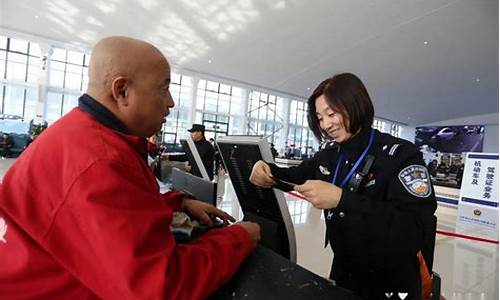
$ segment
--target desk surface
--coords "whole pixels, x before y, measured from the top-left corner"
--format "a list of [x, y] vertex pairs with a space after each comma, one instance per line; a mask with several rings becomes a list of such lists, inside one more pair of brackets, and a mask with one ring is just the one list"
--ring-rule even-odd
[[260, 300], [305, 299], [311, 300], [316, 299], [323, 299], [354, 300], [361, 299], [351, 292], [342, 288], [331, 285], [331, 283], [323, 278], [293, 263], [270, 250], [263, 247], [258, 246], [252, 255], [247, 258], [240, 267], [232, 279], [217, 291], [209, 298], [210, 300], [239, 299], [246, 299], [244, 300], [256, 299]]

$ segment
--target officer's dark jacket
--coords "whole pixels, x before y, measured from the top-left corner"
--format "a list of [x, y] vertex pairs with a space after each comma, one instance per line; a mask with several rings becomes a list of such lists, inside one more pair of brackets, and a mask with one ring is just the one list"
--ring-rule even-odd
[[[214, 175], [214, 162], [215, 150], [211, 143], [204, 138], [194, 143], [197, 149], [201, 159], [210, 179], [212, 180]], [[196, 164], [192, 166], [191, 173], [197, 176], [202, 177], [200, 172]]]
[[[414, 144], [409, 142], [375, 130], [374, 141], [368, 153], [375, 157], [372, 167], [359, 186], [359, 190], [353, 192], [344, 187], [338, 206], [334, 209], [325, 211], [325, 220], [327, 228], [327, 238], [334, 252], [334, 259], [331, 278], [338, 279], [352, 272], [379, 272], [385, 276], [411, 273], [415, 274], [416, 253], [423, 248], [426, 235], [434, 234], [425, 229], [432, 227], [436, 205], [435, 195], [428, 176], [430, 192], [425, 195], [413, 195], [399, 178], [400, 171], [411, 165], [425, 166], [422, 156]], [[364, 130], [338, 147], [328, 147], [320, 151], [312, 158], [304, 161], [298, 167], [282, 168], [271, 165], [273, 175], [284, 180], [300, 184], [309, 179], [319, 179], [331, 183], [341, 150], [344, 154], [344, 162], [341, 162], [337, 184], [344, 178], [368, 144], [370, 130]], [[391, 278], [386, 278], [382, 280], [390, 282]], [[405, 270], [409, 264], [413, 267]], [[398, 273], [390, 271], [397, 269]]]
[[[201, 140], [194, 142], [194, 143], [209, 177], [212, 181], [214, 174], [214, 162], [215, 150], [211, 143], [203, 137]], [[169, 155], [169, 160], [174, 161], [188, 161], [188, 156], [184, 154], [179, 155]], [[203, 177], [196, 163], [191, 166], [190, 173], [194, 175], [199, 177]]]

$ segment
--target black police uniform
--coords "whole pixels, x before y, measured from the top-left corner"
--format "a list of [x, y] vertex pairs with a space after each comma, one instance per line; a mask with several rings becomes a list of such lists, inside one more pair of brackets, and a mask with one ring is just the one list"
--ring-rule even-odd
[[434, 192], [421, 154], [413, 143], [372, 129], [362, 131], [347, 141], [339, 145], [327, 145], [312, 158], [304, 161], [297, 167], [283, 168], [271, 165], [273, 176], [283, 180], [301, 184], [310, 178], [331, 182], [338, 166], [336, 185], [340, 186], [343, 181], [369, 144], [370, 136], [373, 130], [373, 142], [359, 166], [343, 188], [342, 196], [336, 208], [325, 210], [326, 234], [325, 246], [329, 242], [334, 253], [330, 278], [335, 280], [338, 285], [355, 291], [367, 299], [389, 299], [388, 295], [397, 295], [397, 292], [409, 293], [406, 299], [418, 298], [420, 293], [419, 266], [416, 253], [425, 248], [427, 242], [435, 236], [434, 217], [436, 202]]
[[[215, 150], [211, 143], [203, 137], [201, 140], [194, 142], [195, 145], [204, 166], [210, 179], [213, 180], [214, 174], [214, 162]], [[188, 156], [184, 154], [179, 155], [169, 155], [168, 158], [171, 161], [188, 161]], [[193, 163], [189, 172], [194, 175], [199, 177], [203, 177], [196, 163]]]
[[[201, 159], [211, 181], [214, 176], [214, 162], [215, 150], [211, 143], [203, 137], [201, 140], [194, 142]], [[196, 164], [195, 163], [192, 167], [190, 172], [194, 175], [201, 177], [201, 173]]]

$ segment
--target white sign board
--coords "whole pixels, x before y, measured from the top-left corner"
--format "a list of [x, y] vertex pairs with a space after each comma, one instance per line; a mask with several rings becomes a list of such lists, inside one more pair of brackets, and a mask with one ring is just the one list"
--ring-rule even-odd
[[498, 182], [499, 176], [499, 154], [485, 153], [467, 153], [458, 208], [458, 222], [471, 225], [478, 226], [482, 229], [497, 231], [498, 225], [499, 186]]

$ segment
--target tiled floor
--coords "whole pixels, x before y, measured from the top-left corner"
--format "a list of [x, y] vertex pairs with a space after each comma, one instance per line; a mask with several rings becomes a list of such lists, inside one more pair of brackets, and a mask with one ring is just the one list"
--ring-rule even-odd
[[[439, 273], [442, 279], [442, 294], [446, 299], [467, 300], [497, 300], [499, 296], [499, 248], [497, 244], [475, 241], [438, 234], [436, 240], [434, 263], [434, 270]], [[328, 276], [332, 254], [328, 248], [323, 248], [324, 234], [325, 229], [321, 211], [314, 208], [306, 202], [294, 196], [286, 195], [288, 206], [294, 226], [297, 242], [297, 262], [304, 267], [322, 276]], [[453, 207], [440, 205], [436, 214], [438, 218], [438, 230], [449, 232], [455, 232], [457, 225], [456, 221], [457, 209]], [[228, 180], [226, 180], [224, 195], [217, 205], [234, 216], [242, 217], [241, 211], [235, 199], [235, 194]], [[14, 161], [10, 159], [0, 160], [0, 179]], [[486, 236], [473, 228], [466, 229], [468, 235], [481, 236], [492, 239], [492, 236]]]

